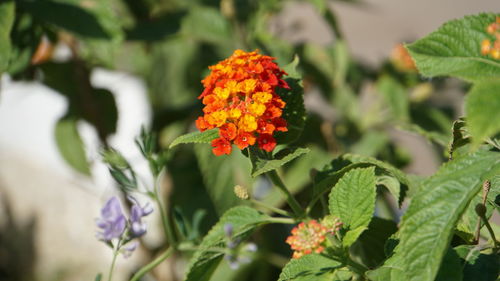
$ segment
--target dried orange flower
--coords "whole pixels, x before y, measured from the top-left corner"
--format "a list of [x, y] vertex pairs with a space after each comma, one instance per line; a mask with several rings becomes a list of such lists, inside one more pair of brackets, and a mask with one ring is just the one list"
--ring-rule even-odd
[[488, 55], [494, 59], [500, 59], [500, 17], [497, 17], [495, 22], [492, 23], [487, 26], [486, 30], [488, 34], [494, 35], [496, 40], [492, 43], [489, 39], [484, 39], [481, 43], [481, 54], [487, 56], [489, 56]]
[[287, 74], [276, 65], [273, 57], [261, 55], [257, 51], [247, 52], [238, 49], [228, 58], [208, 68], [212, 71], [202, 82], [205, 89], [199, 97], [205, 106], [203, 110], [204, 114], [196, 120], [196, 126], [201, 132], [208, 129], [219, 128], [219, 138], [212, 141], [214, 155], [231, 154], [233, 143], [240, 149], [256, 144], [262, 149], [269, 152], [275, 148], [277, 142], [273, 136], [276, 131], [287, 132], [287, 123], [281, 116], [285, 103], [275, 91], [277, 87], [289, 89], [288, 84], [281, 78]]
[[408, 72], [412, 72], [417, 70], [417, 69], [413, 60], [407, 50], [402, 43], [399, 43], [393, 48], [391, 56], [391, 60], [394, 65], [398, 70]]

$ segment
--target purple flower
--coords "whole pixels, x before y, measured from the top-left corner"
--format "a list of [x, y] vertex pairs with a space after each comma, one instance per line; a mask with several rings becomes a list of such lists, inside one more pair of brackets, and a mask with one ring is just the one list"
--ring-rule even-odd
[[233, 225], [230, 223], [226, 223], [223, 228], [224, 230], [225, 235], [229, 238], [231, 238], [233, 234]]
[[130, 232], [131, 236], [136, 237], [141, 236], [146, 233], [146, 224], [142, 221], [142, 217], [149, 215], [153, 210], [149, 203], [141, 207], [137, 199], [131, 196], [126, 196], [133, 204], [131, 208], [129, 221], [130, 225]]
[[133, 241], [126, 245], [121, 248], [121, 251], [124, 257], [126, 258], [130, 257], [133, 252], [137, 248], [139, 243], [137, 241]]
[[114, 196], [108, 200], [105, 205], [101, 210], [101, 218], [97, 219], [96, 224], [102, 231], [97, 233], [98, 239], [105, 241], [110, 241], [114, 238], [120, 238], [123, 234], [125, 230], [126, 226], [126, 219], [123, 213], [119, 200], [116, 196]]

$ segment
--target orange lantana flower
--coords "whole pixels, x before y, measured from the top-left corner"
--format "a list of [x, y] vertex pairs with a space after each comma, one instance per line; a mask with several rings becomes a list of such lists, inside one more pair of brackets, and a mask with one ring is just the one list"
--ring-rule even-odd
[[292, 230], [292, 235], [287, 238], [286, 241], [291, 247], [294, 251], [293, 258], [298, 258], [304, 255], [314, 253], [321, 253], [325, 247], [324, 243], [326, 239], [326, 234], [328, 233], [328, 229], [324, 226], [315, 220], [312, 220], [306, 223], [303, 222], [293, 229]]
[[486, 29], [487, 33], [494, 36], [496, 40], [492, 43], [489, 39], [484, 39], [481, 43], [481, 54], [487, 56], [489, 55], [491, 58], [496, 59], [500, 59], [500, 17], [496, 17], [496, 21], [488, 25]]
[[290, 245], [293, 251], [294, 249], [293, 258], [299, 258], [305, 255], [313, 253], [320, 253], [324, 251], [327, 246], [327, 235], [334, 235], [339, 231], [342, 226], [342, 222], [336, 217], [329, 215], [319, 222], [315, 220], [311, 220], [307, 222], [300, 222], [297, 227], [293, 228], [291, 232], [291, 236], [287, 237], [286, 243]]
[[231, 144], [235, 144], [240, 150], [257, 143], [260, 149], [270, 152], [276, 147], [276, 141], [273, 136], [276, 131], [287, 132], [287, 123], [281, 116], [286, 104], [276, 92], [277, 88], [289, 89], [288, 85], [282, 78], [286, 73], [277, 66], [273, 57], [262, 55], [257, 51], [247, 52], [238, 49], [229, 58], [209, 68], [211, 72], [202, 82], [205, 88], [203, 92], [199, 97], [205, 106], [203, 110], [204, 114], [196, 120], [196, 126], [201, 132], [208, 129], [219, 128], [219, 138], [212, 141], [214, 155], [231, 154]]

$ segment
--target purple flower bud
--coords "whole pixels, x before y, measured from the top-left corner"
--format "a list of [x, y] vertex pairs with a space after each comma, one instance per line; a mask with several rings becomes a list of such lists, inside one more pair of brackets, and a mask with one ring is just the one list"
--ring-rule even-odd
[[257, 250], [258, 249], [256, 244], [254, 243], [248, 243], [246, 246], [246, 250], [249, 252], [256, 252]]
[[97, 233], [98, 239], [105, 241], [110, 241], [114, 238], [120, 238], [123, 234], [125, 230], [126, 226], [126, 219], [124, 215], [119, 201], [117, 197], [114, 196], [108, 200], [105, 205], [101, 210], [101, 217], [96, 220], [96, 224], [102, 231]]
[[139, 243], [136, 241], [134, 241], [129, 243], [123, 247], [122, 247], [121, 251], [124, 257], [126, 258], [130, 257], [133, 252], [137, 248]]
[[130, 232], [131, 236], [135, 237], [139, 237], [145, 234], [147, 230], [146, 228], [146, 224], [142, 221], [142, 217], [149, 215], [153, 210], [149, 203], [142, 207], [140, 205], [137, 199], [131, 196], [126, 196], [133, 204], [130, 211], [130, 217], [129, 221], [130, 225]]
[[229, 266], [232, 270], [236, 270], [237, 269], [243, 264], [247, 264], [251, 262], [251, 259], [247, 257], [243, 256], [237, 256], [229, 254], [227, 254], [223, 257], [227, 260]]
[[233, 233], [233, 225], [230, 223], [226, 223], [224, 226], [224, 232], [227, 237], [232, 237]]
[[239, 268], [240, 264], [238, 261], [237, 257], [232, 255], [227, 254], [224, 258], [227, 260], [229, 267], [233, 270], [235, 270]]
[[[152, 213], [153, 211], [153, 207], [148, 203], [147, 203], [142, 207], [140, 207], [140, 204], [138, 200], [134, 197], [130, 195], [128, 195], [127, 198], [131, 202], [133, 203], [133, 206], [137, 206], [139, 211], [138, 215], [142, 217], [146, 216]], [[131, 211], [132, 213], [132, 210]]]

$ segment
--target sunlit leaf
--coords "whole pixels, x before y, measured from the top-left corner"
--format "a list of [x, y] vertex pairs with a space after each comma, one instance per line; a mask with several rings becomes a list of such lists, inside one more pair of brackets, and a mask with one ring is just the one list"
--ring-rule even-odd
[[423, 38], [407, 46], [410, 53], [415, 62], [418, 69], [422, 74], [429, 77], [446, 75], [459, 77], [469, 81], [484, 80], [500, 77], [500, 62], [488, 56], [481, 55], [481, 42], [486, 39], [495, 40], [493, 35], [488, 34], [486, 30], [489, 24], [494, 23], [498, 14], [488, 13], [481, 14], [472, 16], [467, 16], [462, 19], [453, 20], [446, 23], [437, 30]]
[[342, 176], [332, 190], [329, 196], [329, 209], [331, 214], [339, 218], [343, 222], [343, 227], [348, 230], [344, 238], [343, 245], [348, 246], [354, 243], [364, 230], [367, 229], [373, 215], [375, 208], [376, 190], [375, 167], [361, 168], [351, 170]]

